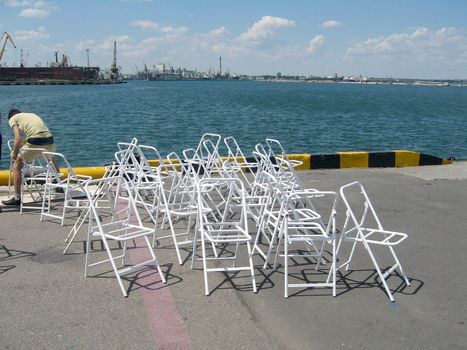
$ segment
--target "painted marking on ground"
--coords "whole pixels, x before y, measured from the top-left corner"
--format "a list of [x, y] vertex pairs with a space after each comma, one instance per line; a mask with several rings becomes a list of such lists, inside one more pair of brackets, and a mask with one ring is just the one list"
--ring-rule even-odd
[[[154, 269], [148, 270], [147, 269], [138, 274], [135, 283], [139, 286], [138, 290], [143, 299], [144, 304], [146, 311], [150, 330], [157, 349], [162, 350], [176, 349], [183, 350], [191, 350], [192, 346], [188, 336], [184, 328], [182, 318], [177, 309], [169, 287], [163, 285], [155, 266]], [[129, 248], [131, 259], [133, 264], [151, 259], [150, 253], [148, 251], [143, 237], [140, 237], [135, 240], [136, 248]], [[138, 224], [136, 217], [134, 215], [130, 220], [131, 223]], [[146, 272], [151, 270], [151, 273]]]
[[[157, 349], [178, 349], [182, 350], [187, 349], [192, 349], [191, 343], [185, 330], [183, 325], [183, 321], [178, 311], [174, 301], [169, 286], [164, 287], [156, 270], [155, 268], [151, 274], [144, 270], [144, 274], [136, 280], [137, 284], [141, 286], [138, 290], [143, 299], [147, 314], [150, 329]], [[147, 260], [151, 258], [146, 249], [137, 248], [135, 249], [129, 249], [132, 261], [134, 263]], [[142, 247], [145, 245], [143, 237], [136, 240], [137, 247]]]

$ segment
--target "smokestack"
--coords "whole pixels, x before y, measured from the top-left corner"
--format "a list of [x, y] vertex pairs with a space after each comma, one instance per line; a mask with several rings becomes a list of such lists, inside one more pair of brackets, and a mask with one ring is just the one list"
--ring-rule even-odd
[[219, 75], [221, 78], [222, 74], [222, 59], [220, 55], [219, 60]]

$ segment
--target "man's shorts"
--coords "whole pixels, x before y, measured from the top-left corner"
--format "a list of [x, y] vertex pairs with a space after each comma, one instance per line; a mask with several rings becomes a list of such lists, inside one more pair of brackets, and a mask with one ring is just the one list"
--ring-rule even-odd
[[40, 157], [43, 151], [51, 152], [55, 152], [55, 144], [43, 145], [39, 146], [35, 145], [32, 145], [28, 143], [25, 143], [22, 147], [19, 152], [19, 156], [25, 161], [27, 162], [31, 162]]

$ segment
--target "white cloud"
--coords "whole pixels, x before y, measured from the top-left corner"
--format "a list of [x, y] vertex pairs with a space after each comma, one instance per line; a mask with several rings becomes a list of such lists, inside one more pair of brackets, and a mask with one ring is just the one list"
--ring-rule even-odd
[[322, 35], [318, 35], [313, 38], [310, 41], [306, 50], [309, 54], [313, 54], [319, 47], [323, 45], [325, 41], [325, 37]]
[[30, 0], [6, 0], [5, 3], [6, 6], [15, 7], [23, 7], [32, 5], [34, 1]]
[[35, 8], [27, 8], [29, 9], [24, 9], [20, 12], [19, 16], [23, 17], [36, 18], [40, 18], [47, 17], [49, 14], [49, 12], [43, 9]]
[[462, 43], [467, 42], [467, 35], [460, 30], [452, 27], [444, 27], [436, 31], [431, 31], [427, 28], [423, 27], [419, 27], [410, 33], [396, 33], [386, 36], [371, 38], [353, 45], [346, 50], [346, 56], [378, 55], [388, 57], [412, 57], [412, 59], [424, 60], [441, 59], [450, 53], [451, 55], [461, 50]]
[[15, 41], [21, 42], [24, 41], [28, 41], [40, 39], [44, 39], [49, 37], [49, 35], [46, 31], [44, 27], [39, 27], [37, 31], [32, 30], [28, 31], [15, 31], [14, 34]]
[[328, 20], [324, 22], [323, 22], [321, 26], [324, 28], [333, 28], [341, 26], [342, 24], [341, 22], [334, 20]]
[[446, 72], [450, 72], [451, 76], [457, 77], [465, 75], [465, 65], [467, 61], [467, 28], [444, 27], [437, 30], [420, 27], [400, 33], [395, 33], [385, 36], [374, 37], [354, 44], [347, 49], [344, 58], [348, 64], [360, 65], [364, 69], [373, 66], [376, 72], [385, 66], [389, 69], [398, 70], [400, 75], [415, 76], [447, 77]]
[[144, 30], [158, 30], [160, 26], [158, 23], [152, 21], [146, 20], [135, 20], [129, 23], [133, 26], [134, 26], [138, 27]]
[[131, 41], [131, 37], [127, 35], [122, 35], [118, 36], [111, 36], [103, 40], [102, 44], [99, 47], [106, 50], [113, 49], [114, 43], [116, 41], [118, 46], [124, 45], [128, 42]]
[[29, 18], [43, 18], [48, 16], [53, 11], [58, 9], [56, 5], [52, 2], [40, 0], [5, 0], [5, 6], [24, 8], [20, 11], [19, 16]]
[[174, 35], [179, 35], [184, 33], [188, 31], [188, 28], [183, 26], [182, 27], [162, 26], [159, 23], [148, 20], [135, 20], [129, 23], [133, 26], [135, 26], [140, 28], [143, 30], [157, 31], [165, 34]]
[[89, 48], [94, 47], [95, 43], [95, 41], [93, 40], [88, 40], [84, 41], [81, 41], [75, 44], [74, 45], [74, 50], [79, 51], [84, 51]]
[[272, 36], [279, 28], [284, 28], [291, 27], [295, 26], [295, 22], [284, 18], [269, 16], [263, 16], [260, 20], [256, 22], [245, 32], [241, 34], [238, 38], [241, 41], [260, 41]]
[[173, 35], [179, 35], [187, 32], [188, 30], [188, 28], [183, 26], [181, 27], [176, 27], [166, 26], [162, 26], [164, 27], [160, 27], [159, 31], [162, 33]]
[[230, 32], [223, 26], [212, 30], [210, 33], [215, 36], [220, 36], [226, 34], [227, 34]]

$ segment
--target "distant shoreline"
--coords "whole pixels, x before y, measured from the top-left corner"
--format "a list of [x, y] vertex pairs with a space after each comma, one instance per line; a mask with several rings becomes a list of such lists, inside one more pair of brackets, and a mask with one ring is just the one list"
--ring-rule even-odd
[[[164, 82], [175, 81], [251, 81], [260, 82], [283, 83], [305, 83], [328, 84], [351, 84], [374, 85], [378, 85], [429, 86], [444, 87], [448, 86], [461, 87], [467, 87], [467, 79], [449, 79], [443, 80], [413, 79], [403, 78], [399, 79], [383, 78], [363, 78], [359, 81], [358, 78], [347, 77], [333, 78], [307, 78], [303, 76], [292, 76], [280, 77], [280, 78], [272, 76], [243, 76], [233, 79], [224, 78], [200, 79], [187, 79], [183, 78], [173, 79], [149, 79], [149, 81], [166, 81]], [[126, 80], [147, 80], [133, 77], [127, 75]]]

